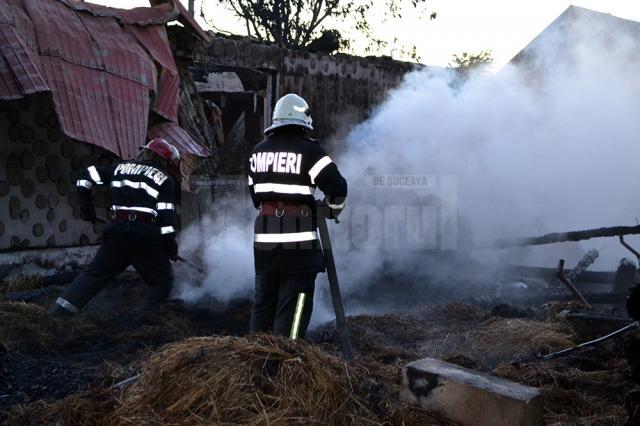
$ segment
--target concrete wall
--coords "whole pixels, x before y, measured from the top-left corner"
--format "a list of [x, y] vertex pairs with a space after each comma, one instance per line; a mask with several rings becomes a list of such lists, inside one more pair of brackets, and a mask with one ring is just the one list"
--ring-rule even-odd
[[[115, 157], [100, 148], [74, 142], [62, 134], [48, 95], [30, 96], [19, 101], [5, 102], [0, 105], [0, 235], [0, 251], [37, 248], [85, 245], [96, 242], [97, 235], [101, 231], [100, 226], [81, 221], [75, 184], [79, 171], [92, 164], [108, 164]], [[108, 202], [103, 192], [96, 195], [96, 209], [104, 215], [104, 210], [99, 209]]]

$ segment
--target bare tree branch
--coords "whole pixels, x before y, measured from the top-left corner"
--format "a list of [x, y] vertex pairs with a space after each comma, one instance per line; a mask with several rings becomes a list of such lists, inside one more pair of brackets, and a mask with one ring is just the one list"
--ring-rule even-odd
[[[244, 21], [247, 34], [263, 41], [270, 41], [287, 48], [307, 47], [313, 40], [314, 48], [319, 44], [323, 46], [339, 44], [342, 49], [350, 43], [344, 33], [326, 26], [329, 20], [342, 21], [354, 29], [348, 33], [349, 38], [360, 36], [365, 38], [369, 44], [366, 50], [387, 48], [393, 46], [392, 50], [417, 59], [415, 45], [409, 48], [401, 47], [396, 50], [397, 40], [392, 43], [377, 39], [374, 33], [375, 26], [369, 21], [375, 4], [383, 3], [385, 7], [385, 18], [400, 19], [408, 9], [421, 15], [425, 13], [428, 0], [386, 0], [382, 3], [378, 0], [217, 0], [221, 4], [227, 6], [230, 11]], [[434, 11], [429, 15], [433, 20], [436, 15]]]
[[300, 22], [300, 15], [302, 10], [304, 6], [303, 0], [295, 0], [295, 7], [294, 22], [293, 33], [294, 31], [293, 43], [296, 47], [300, 45], [300, 37], [301, 33]]
[[324, 0], [316, 0], [313, 8], [313, 12], [312, 17], [309, 22], [302, 34], [302, 37], [300, 41], [300, 45], [304, 46], [304, 45], [308, 44], [314, 31], [317, 26], [316, 23], [319, 15], [324, 5]]

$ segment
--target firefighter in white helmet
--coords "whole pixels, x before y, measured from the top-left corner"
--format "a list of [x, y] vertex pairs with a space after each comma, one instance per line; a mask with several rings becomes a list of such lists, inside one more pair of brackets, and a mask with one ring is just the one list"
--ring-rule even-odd
[[304, 338], [311, 316], [316, 274], [324, 271], [324, 261], [317, 232], [317, 214], [314, 194], [317, 187], [323, 192], [332, 217], [336, 217], [344, 207], [347, 193], [347, 184], [336, 165], [316, 141], [306, 136], [307, 131], [313, 130], [311, 114], [307, 102], [297, 94], [287, 94], [278, 101], [274, 109], [272, 125], [265, 130], [265, 139], [255, 147], [249, 159], [249, 169], [248, 182], [253, 203], [259, 212], [255, 220], [254, 252], [255, 272], [255, 297], [250, 324], [251, 332], [268, 332], [293, 338]]

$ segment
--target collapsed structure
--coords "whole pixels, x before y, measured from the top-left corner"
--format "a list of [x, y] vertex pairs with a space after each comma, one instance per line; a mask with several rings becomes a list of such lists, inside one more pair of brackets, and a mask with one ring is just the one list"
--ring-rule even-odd
[[[183, 173], [188, 173], [196, 159], [210, 157], [211, 141], [195, 141], [178, 123], [180, 79], [167, 37], [166, 23], [178, 19], [205, 41], [209, 39], [178, 2], [160, 4], [151, 8], [120, 10], [85, 3], [39, 0], [18, 2], [2, 1], [0, 9], [2, 77], [0, 81], [0, 97], [3, 112], [0, 121], [1, 132], [5, 137], [1, 161], [4, 171], [0, 194], [9, 204], [0, 221], [0, 250], [85, 245], [95, 242], [100, 226], [79, 222], [78, 200], [72, 187], [78, 172], [91, 164], [112, 162], [116, 158], [133, 158], [149, 137], [163, 137], [176, 146], [186, 157]], [[98, 207], [108, 207], [104, 191], [97, 198]]]
[[[218, 37], [204, 32], [177, 0], [152, 2], [152, 7], [124, 10], [68, 0], [2, 0], [0, 7], [0, 133], [5, 141], [0, 148], [0, 195], [8, 207], [0, 212], [0, 250], [13, 252], [41, 248], [60, 248], [95, 244], [102, 226], [79, 221], [78, 203], [73, 187], [77, 173], [87, 165], [132, 158], [148, 138], [163, 137], [176, 146], [186, 159], [182, 167], [182, 226], [198, 219], [213, 197], [213, 184], [217, 179], [219, 191], [245, 174], [244, 156], [260, 139], [278, 95], [297, 90], [307, 93], [319, 124], [317, 137], [328, 137], [333, 129], [361, 121], [376, 102], [414, 66], [385, 59], [358, 58], [346, 55], [332, 56], [287, 50], [242, 39]], [[109, 207], [105, 192], [96, 194], [96, 206]], [[184, 25], [167, 27], [167, 23], [177, 20]]]

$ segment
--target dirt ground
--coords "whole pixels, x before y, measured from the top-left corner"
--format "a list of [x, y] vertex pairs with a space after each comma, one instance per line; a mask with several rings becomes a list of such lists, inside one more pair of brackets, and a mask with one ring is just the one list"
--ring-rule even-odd
[[[61, 292], [61, 287], [31, 288], [0, 294], [0, 422], [11, 424], [134, 424], [138, 423], [169, 424], [261, 423], [406, 424], [451, 424], [441, 418], [398, 402], [402, 368], [407, 363], [423, 357], [435, 357], [462, 366], [541, 388], [545, 399], [545, 419], [548, 424], [617, 425], [626, 424], [625, 397], [632, 390], [635, 361], [629, 366], [624, 354], [637, 361], [640, 336], [612, 340], [596, 348], [553, 361], [531, 361], [537, 355], [563, 349], [588, 338], [561, 315], [576, 306], [565, 302], [553, 302], [534, 309], [520, 309], [504, 306], [491, 308], [459, 303], [430, 305], [397, 314], [349, 317], [357, 359], [349, 367], [341, 361], [339, 339], [331, 323], [311, 331], [306, 342], [290, 342], [265, 336], [247, 336], [250, 302], [241, 300], [224, 306], [210, 299], [191, 306], [175, 302], [148, 309], [143, 301], [146, 291], [136, 274], [124, 274], [77, 317], [70, 321], [52, 320], [46, 316], [46, 308]], [[140, 379], [130, 385], [114, 388], [114, 384], [140, 373]], [[308, 403], [322, 393], [335, 396]], [[244, 401], [232, 407], [223, 401]]]

